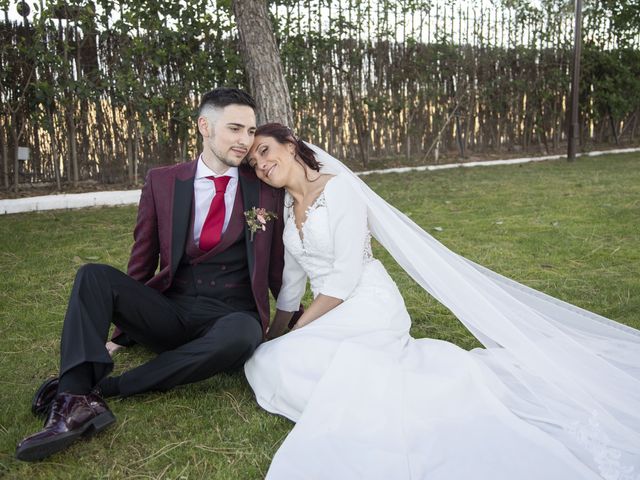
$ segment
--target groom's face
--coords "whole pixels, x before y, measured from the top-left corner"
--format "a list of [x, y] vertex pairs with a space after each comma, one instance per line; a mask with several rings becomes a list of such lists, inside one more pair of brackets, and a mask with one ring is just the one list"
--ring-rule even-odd
[[247, 154], [250, 146], [253, 142], [256, 128], [255, 112], [250, 106], [232, 104], [220, 109], [216, 109], [208, 115], [199, 117], [198, 126], [203, 138], [203, 156], [209, 167], [216, 171], [220, 172], [227, 167], [234, 167], [239, 165]]

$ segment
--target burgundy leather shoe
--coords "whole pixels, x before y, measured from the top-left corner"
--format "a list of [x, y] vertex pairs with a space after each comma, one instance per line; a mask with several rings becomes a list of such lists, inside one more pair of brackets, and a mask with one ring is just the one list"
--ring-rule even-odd
[[[46, 418], [48, 414], [53, 401], [57, 394], [59, 383], [59, 376], [51, 376], [44, 381], [33, 396], [32, 401], [31, 410], [34, 415], [37, 416]], [[91, 392], [98, 396], [103, 397], [102, 391], [99, 386], [95, 385]]]
[[57, 394], [57, 391], [60, 377], [54, 376], [46, 379], [38, 389], [34, 395], [32, 400], [31, 409], [32, 413], [37, 416], [41, 416], [45, 417], [48, 413], [52, 403]]
[[102, 398], [93, 393], [86, 395], [77, 395], [64, 392], [56, 395], [53, 401], [43, 430], [27, 437], [18, 444], [16, 451], [16, 458], [25, 461], [35, 461], [43, 459], [69, 446], [80, 437], [100, 432], [115, 422], [115, 418]]

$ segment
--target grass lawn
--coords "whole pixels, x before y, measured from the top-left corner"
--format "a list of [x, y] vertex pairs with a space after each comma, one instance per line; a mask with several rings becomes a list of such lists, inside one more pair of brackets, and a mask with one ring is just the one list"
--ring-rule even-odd
[[[229, 374], [163, 394], [150, 394], [108, 402], [118, 419], [116, 426], [87, 442], [82, 442], [44, 462], [29, 464], [13, 459], [16, 442], [42, 425], [29, 411], [31, 396], [44, 377], [57, 371], [59, 335], [69, 293], [76, 269], [86, 262], [108, 263], [125, 270], [136, 213], [134, 207], [120, 207], [0, 216], [0, 477], [39, 479], [64, 478], [263, 479], [272, 456], [293, 425], [289, 421], [260, 411], [242, 374]], [[521, 165], [406, 174], [374, 175], [365, 178], [373, 189], [453, 250], [520, 282], [623, 323], [640, 329], [640, 155], [622, 155], [581, 159], [571, 164], [562, 161]], [[414, 322], [413, 335], [447, 339], [467, 349], [479, 345], [451, 314], [418, 288], [381, 248], [374, 252], [384, 262], [401, 289]], [[135, 348], [116, 353], [116, 371], [139, 364], [150, 355], [143, 348]]]

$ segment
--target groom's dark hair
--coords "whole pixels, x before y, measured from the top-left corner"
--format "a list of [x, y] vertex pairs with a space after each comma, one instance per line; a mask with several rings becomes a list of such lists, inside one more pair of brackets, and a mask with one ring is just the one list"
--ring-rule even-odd
[[229, 105], [235, 104], [248, 106], [254, 110], [256, 110], [256, 104], [253, 98], [246, 92], [236, 88], [221, 87], [213, 90], [203, 95], [199, 107], [199, 115], [203, 115], [203, 110], [208, 107], [219, 108], [223, 108]]

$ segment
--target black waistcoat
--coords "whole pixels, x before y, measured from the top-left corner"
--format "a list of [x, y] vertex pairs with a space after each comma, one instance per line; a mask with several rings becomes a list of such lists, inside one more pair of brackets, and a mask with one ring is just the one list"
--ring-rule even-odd
[[178, 295], [198, 298], [209, 302], [214, 309], [219, 308], [228, 311], [257, 311], [252, 291], [247, 259], [240, 187], [235, 199], [234, 209], [228, 226], [221, 239], [220, 243], [209, 252], [202, 251], [196, 244], [193, 238], [193, 216], [192, 212], [188, 238], [185, 245], [185, 251], [174, 277], [171, 288], [166, 292], [169, 296]]

